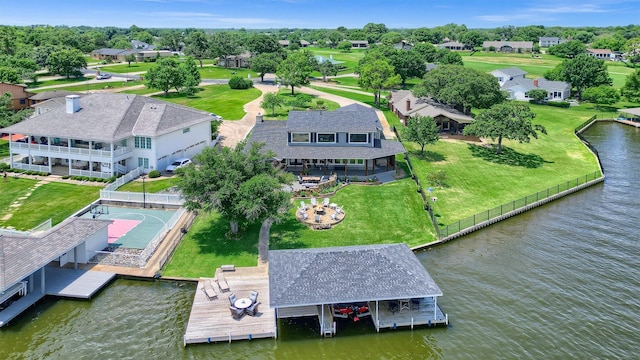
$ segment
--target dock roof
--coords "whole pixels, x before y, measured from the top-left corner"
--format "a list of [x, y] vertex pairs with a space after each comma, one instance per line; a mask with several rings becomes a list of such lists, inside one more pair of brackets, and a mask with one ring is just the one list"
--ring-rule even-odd
[[406, 244], [379, 244], [373, 245], [288, 250], [273, 250], [269, 252], [269, 272], [270, 306], [276, 308], [369, 301], [442, 296], [442, 292], [423, 266]]

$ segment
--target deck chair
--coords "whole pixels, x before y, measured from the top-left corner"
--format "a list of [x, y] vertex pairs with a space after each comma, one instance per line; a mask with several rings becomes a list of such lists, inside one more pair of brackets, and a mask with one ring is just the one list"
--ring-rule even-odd
[[255, 304], [257, 302], [258, 294], [260, 294], [256, 291], [251, 291], [249, 298], [251, 300], [252, 304]]
[[221, 271], [217, 273], [217, 279], [218, 285], [222, 293], [230, 291], [230, 288], [227, 282], [225, 277]]
[[236, 297], [235, 293], [231, 293], [229, 296], [229, 301], [231, 306], [235, 306], [234, 305], [237, 299], [237, 295]]
[[307, 220], [308, 218], [308, 214], [305, 212], [306, 213], [302, 213], [302, 218], [303, 220]]
[[317, 205], [317, 200], [315, 198], [311, 198], [310, 201], [310, 202], [312, 206], [312, 207], [316, 207]]
[[343, 213], [343, 206], [340, 206], [336, 207], [336, 213], [339, 214]]
[[203, 287], [202, 289], [206, 296], [208, 300], [210, 300], [217, 299], [218, 295], [213, 287], [210, 279], [205, 279], [203, 282]]
[[258, 306], [260, 303], [261, 302], [256, 302], [248, 308], [246, 310], [247, 315], [251, 316], [255, 316], [258, 312]]
[[315, 215], [314, 219], [316, 223], [320, 223], [321, 221], [321, 215]]
[[308, 206], [304, 203], [306, 202], [302, 201], [300, 203], [300, 207], [305, 210], [309, 209], [308, 208]]
[[245, 310], [243, 309], [239, 309], [231, 305], [230, 307], [230, 311], [233, 318], [237, 320], [241, 319], [244, 315], [245, 314]]
[[331, 220], [336, 221], [337, 221], [337, 215], [338, 217], [337, 211], [336, 213], [330, 214], [330, 216]]
[[329, 198], [324, 198], [323, 202], [322, 206], [323, 204], [323, 207], [328, 207], [330, 202]]

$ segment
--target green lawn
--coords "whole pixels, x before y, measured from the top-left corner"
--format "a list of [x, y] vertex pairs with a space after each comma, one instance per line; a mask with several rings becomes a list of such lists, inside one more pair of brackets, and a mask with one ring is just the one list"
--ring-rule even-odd
[[176, 103], [220, 115], [226, 120], [240, 120], [245, 114], [243, 107], [245, 104], [257, 98], [261, 95], [261, 91], [255, 88], [243, 90], [236, 90], [232, 89], [227, 85], [209, 85], [198, 88], [201, 90], [195, 95], [190, 97], [177, 93], [169, 93], [168, 96], [162, 95], [153, 95], [158, 99], [171, 102]]
[[[57, 90], [78, 91], [76, 92], [108, 89], [123, 89], [139, 85], [143, 85], [143, 83], [139, 81], [130, 81], [126, 82], [112, 81], [104, 82], [86, 83], [77, 85], [73, 85], [54, 88]], [[34, 90], [28, 90], [37, 93], [52, 90], [50, 89], [32, 89]], [[151, 93], [152, 92], [156, 92], [159, 90], [152, 89]]]
[[234, 76], [239, 76], [246, 79], [250, 76], [252, 79], [259, 78], [259, 74], [255, 72], [248, 69], [228, 68], [221, 67], [215, 66], [209, 66], [207, 67], [199, 68], [200, 73], [202, 79], [229, 79]]
[[[270, 249], [304, 248], [381, 243], [394, 243], [405, 242], [412, 246], [433, 241], [435, 237], [434, 229], [427, 214], [422, 208], [422, 201], [411, 179], [406, 178], [395, 182], [379, 186], [351, 185], [340, 190], [331, 200], [344, 207], [346, 216], [344, 221], [329, 230], [315, 231], [295, 220], [295, 207], [291, 210], [289, 219], [280, 224], [274, 224], [271, 229]], [[259, 224], [254, 225], [243, 232], [243, 236], [238, 240], [230, 240], [224, 237], [229, 228], [229, 223], [216, 214], [201, 214], [180, 244], [170, 262], [163, 272], [163, 276], [173, 276], [190, 277], [211, 276], [216, 268], [223, 264], [234, 264], [238, 266], [256, 266], [258, 253], [257, 247]], [[295, 200], [293, 205], [298, 206], [300, 200]]]
[[[51, 218], [54, 225], [62, 221], [74, 213], [98, 198], [100, 187], [90, 186], [84, 186], [53, 182], [36, 188], [32, 188], [38, 181], [27, 179], [15, 179], [9, 178], [9, 181], [0, 183], [2, 191], [0, 198], [0, 219], [9, 213], [13, 214], [8, 220], [0, 221], [0, 227], [7, 227], [11, 226], [19, 230], [28, 230]], [[15, 201], [21, 202], [21, 206], [12, 209], [8, 206]], [[17, 200], [28, 193], [29, 189], [33, 190], [26, 200]]]
[[141, 62], [137, 63], [133, 61], [130, 66], [126, 63], [115, 64], [111, 65], [104, 65], [100, 67], [100, 73], [109, 73], [122, 74], [138, 72], [146, 72], [152, 67], [156, 66], [156, 62]]
[[7, 157], [10, 155], [9, 148], [9, 141], [7, 140], [0, 140], [0, 159]]
[[[146, 179], [144, 183], [144, 188], [145, 192], [150, 193], [156, 193], [170, 188], [176, 185], [178, 181], [178, 177], [169, 177], [171, 178], [155, 179]], [[118, 188], [117, 191], [132, 192], [143, 192], [143, 183], [141, 180], [137, 179]]]
[[[288, 117], [289, 111], [294, 110], [320, 109], [320, 105], [316, 104], [320, 99], [316, 96], [297, 92], [295, 95], [296, 98], [303, 97], [309, 99], [308, 107], [304, 109], [296, 108], [290, 105], [287, 105], [275, 108], [275, 113], [270, 110], [272, 109], [265, 109], [264, 119], [275, 120], [286, 120]], [[322, 99], [322, 107], [330, 111], [338, 109], [340, 107], [338, 103], [326, 99]], [[279, 91], [278, 96], [283, 97], [285, 102], [291, 101], [292, 97], [290, 94], [290, 90], [284, 89]]]
[[27, 83], [29, 91], [33, 91], [40, 87], [58, 85], [72, 84], [85, 81], [91, 80], [94, 78], [90, 78], [82, 76], [80, 77], [72, 77], [68, 79], [66, 77], [57, 79], [40, 81], [34, 83], [34, 82]]
[[436, 188], [431, 196], [436, 196], [439, 200], [432, 206], [442, 225], [446, 225], [471, 215], [517, 199], [598, 170], [596, 159], [580, 141], [573, 135], [574, 128], [596, 113], [592, 110], [585, 107], [566, 109], [532, 105], [532, 109], [537, 115], [534, 123], [542, 124], [547, 129], [548, 135], [540, 135], [538, 140], [534, 139], [528, 144], [522, 144], [512, 141], [503, 141], [504, 155], [497, 158], [492, 148], [468, 144], [456, 141], [442, 141], [425, 147], [425, 154], [421, 156], [417, 145], [404, 142], [409, 151], [415, 171], [424, 188], [431, 187], [426, 179], [427, 173], [439, 170], [446, 171], [448, 187]]
[[353, 50], [349, 52], [342, 52], [336, 49], [318, 48], [312, 48], [311, 51], [314, 55], [319, 55], [328, 58], [332, 56], [334, 60], [339, 61], [343, 61], [344, 63], [339, 65], [344, 68], [337, 73], [339, 74], [354, 73], [359, 61], [364, 57], [365, 51], [361, 50]]

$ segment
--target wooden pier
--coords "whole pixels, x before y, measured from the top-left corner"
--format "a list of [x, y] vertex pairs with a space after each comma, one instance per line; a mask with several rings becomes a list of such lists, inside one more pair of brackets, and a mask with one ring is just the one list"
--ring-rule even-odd
[[45, 267], [46, 289], [46, 295], [70, 298], [89, 299], [96, 293], [115, 278], [116, 274], [114, 273], [98, 271], [77, 270], [55, 267]]
[[[203, 279], [199, 281], [194, 297], [192, 308], [183, 341], [184, 345], [197, 343], [228, 342], [239, 340], [250, 340], [260, 338], [277, 338], [275, 310], [269, 307], [269, 282], [267, 267], [256, 267], [254, 268], [237, 268], [233, 271], [224, 272], [224, 276], [230, 288], [230, 292], [221, 292], [219, 288], [215, 288], [218, 294], [216, 299], [209, 300], [202, 289]], [[239, 320], [233, 319], [230, 312], [229, 294], [234, 293], [239, 298], [248, 297], [252, 290], [259, 291], [258, 300], [258, 314], [254, 317], [246, 315]], [[218, 285], [213, 281], [214, 287]]]

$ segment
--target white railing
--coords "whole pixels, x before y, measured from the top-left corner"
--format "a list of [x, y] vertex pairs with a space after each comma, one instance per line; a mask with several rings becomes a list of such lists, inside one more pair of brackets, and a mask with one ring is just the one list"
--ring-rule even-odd
[[15, 235], [21, 235], [26, 236], [31, 234], [35, 232], [46, 231], [52, 229], [52, 220], [51, 218], [47, 220], [29, 230], [23, 231], [11, 229], [0, 228], [0, 235], [8, 235], [6, 236]]
[[182, 195], [174, 194], [160, 194], [150, 193], [128, 192], [100, 190], [100, 196], [101, 200], [108, 200], [132, 202], [143, 203], [152, 203], [172, 205], [184, 205], [184, 199]]
[[43, 172], [49, 173], [49, 168], [48, 166], [38, 165], [33, 165], [22, 163], [14, 163], [12, 167], [23, 170], [29, 170]]
[[166, 234], [172, 229], [182, 216], [186, 210], [185, 208], [180, 208], [165, 224], [157, 233], [154, 237], [145, 248], [139, 256], [139, 267], [145, 267], [148, 260], [153, 254], [156, 250], [164, 238]]
[[[112, 154], [111, 150], [92, 149], [76, 147], [72, 147], [53, 145], [37, 144], [33, 144], [18, 142], [11, 142], [11, 150], [22, 149], [28, 149], [34, 151], [39, 151], [51, 153], [64, 153], [76, 155], [83, 155], [107, 158], [111, 158]], [[134, 148], [128, 147], [119, 147], [113, 151], [113, 156], [118, 156], [127, 153], [132, 152]]]
[[[143, 167], [138, 167], [130, 172], [118, 178], [112, 183], [105, 187], [105, 190], [110, 191], [114, 191], [121, 186], [131, 181], [141, 175], [144, 171]], [[121, 168], [117, 168], [117, 170], [124, 168], [120, 164], [116, 164]]]
[[107, 178], [111, 177], [111, 173], [107, 172], [105, 172], [84, 170], [73, 169], [73, 168], [69, 170], [69, 175], [76, 176], [96, 177], [97, 178]]

